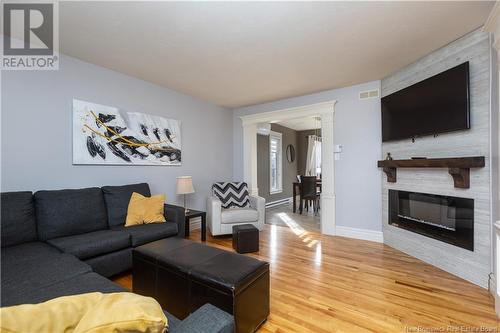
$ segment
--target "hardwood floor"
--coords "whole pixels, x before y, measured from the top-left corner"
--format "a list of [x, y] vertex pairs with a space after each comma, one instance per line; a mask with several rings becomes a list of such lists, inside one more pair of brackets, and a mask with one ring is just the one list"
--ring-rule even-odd
[[[251, 255], [271, 263], [271, 313], [266, 323], [260, 328], [259, 332], [313, 332], [317, 333], [340, 332], [483, 332], [474, 330], [483, 327], [483, 331], [500, 332], [500, 322], [495, 315], [493, 298], [483, 289], [385, 245], [377, 243], [340, 237], [324, 236], [315, 232], [306, 231], [299, 226], [291, 228], [272, 225], [266, 225], [265, 231], [261, 232], [260, 252]], [[231, 237], [215, 238], [208, 235], [206, 244], [231, 250]], [[131, 287], [131, 275], [125, 275], [114, 280], [126, 287]], [[190, 239], [200, 241], [199, 229], [191, 233]]]
[[296, 224], [304, 229], [308, 231], [313, 231], [320, 232], [320, 217], [321, 211], [315, 214], [311, 206], [308, 212], [304, 209], [302, 214], [297, 213], [293, 213], [292, 204], [288, 204], [286, 205], [282, 205], [266, 209], [266, 224], [281, 226], [285, 226], [285, 227]]

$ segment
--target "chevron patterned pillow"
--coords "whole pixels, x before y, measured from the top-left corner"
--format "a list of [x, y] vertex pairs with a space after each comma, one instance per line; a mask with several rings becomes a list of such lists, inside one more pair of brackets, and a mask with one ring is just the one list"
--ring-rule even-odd
[[250, 203], [248, 190], [247, 183], [243, 182], [217, 182], [213, 184], [212, 189], [214, 195], [219, 198], [222, 204], [222, 208], [227, 208], [236, 207], [240, 208], [249, 207]]

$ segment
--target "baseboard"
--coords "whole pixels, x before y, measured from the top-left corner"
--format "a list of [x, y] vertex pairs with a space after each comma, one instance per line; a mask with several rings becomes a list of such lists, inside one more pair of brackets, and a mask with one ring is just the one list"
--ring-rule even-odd
[[497, 317], [499, 317], [500, 319], [500, 296], [496, 295], [495, 296], [495, 311], [497, 315]]
[[490, 290], [489, 289], [490, 294], [494, 297], [495, 309], [495, 311], [498, 317], [500, 317], [500, 294], [499, 296], [496, 292], [496, 280], [495, 275], [492, 274], [491, 276], [489, 288]]
[[335, 235], [345, 237], [358, 239], [371, 241], [376, 242], [383, 243], [383, 231], [377, 231], [366, 229], [354, 228], [342, 226], [335, 226]]
[[269, 208], [285, 204], [287, 204], [292, 201], [292, 197], [288, 198], [284, 198], [286, 199], [277, 200], [272, 202], [267, 202], [265, 206], [267, 208]]
[[496, 279], [494, 274], [492, 273], [491, 272], [489, 283], [489, 290], [490, 294], [494, 297], [496, 296]]

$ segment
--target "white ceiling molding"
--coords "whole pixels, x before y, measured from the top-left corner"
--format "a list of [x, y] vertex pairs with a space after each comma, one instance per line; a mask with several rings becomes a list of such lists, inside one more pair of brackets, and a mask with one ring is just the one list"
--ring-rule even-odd
[[242, 116], [240, 118], [244, 127], [252, 124], [265, 123], [278, 123], [285, 120], [303, 118], [316, 116], [320, 116], [324, 114], [334, 113], [336, 100], [325, 102], [285, 109], [281, 110], [265, 112]]
[[277, 123], [277, 124], [291, 129], [296, 131], [300, 131], [320, 129], [321, 127], [321, 119], [318, 117], [307, 117], [305, 118], [299, 118], [286, 120], [278, 122]]

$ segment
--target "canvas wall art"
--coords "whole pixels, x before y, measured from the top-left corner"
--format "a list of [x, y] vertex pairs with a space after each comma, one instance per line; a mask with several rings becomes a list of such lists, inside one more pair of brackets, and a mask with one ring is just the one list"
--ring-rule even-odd
[[121, 165], [181, 165], [181, 134], [179, 121], [137, 112], [127, 112], [114, 107], [97, 104], [74, 99], [73, 104], [73, 164], [98, 164]]

